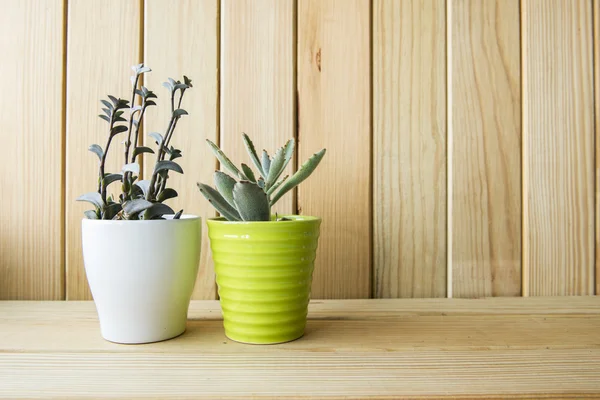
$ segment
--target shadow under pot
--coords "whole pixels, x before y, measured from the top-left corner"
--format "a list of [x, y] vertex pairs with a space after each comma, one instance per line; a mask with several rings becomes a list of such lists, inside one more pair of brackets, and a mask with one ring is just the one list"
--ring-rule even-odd
[[201, 218], [196, 216], [186, 215], [176, 220], [166, 215], [164, 220], [95, 220], [83, 219], [82, 224], [82, 239], [85, 270], [97, 310], [103, 338], [109, 341], [126, 344], [138, 344], [166, 340], [180, 335], [185, 331], [188, 309], [198, 270], [201, 241]]
[[207, 223], [226, 335], [230, 339], [239, 342], [253, 344], [271, 344], [287, 342], [300, 338], [304, 334], [321, 219], [307, 216], [284, 216], [288, 221], [273, 221], [231, 222], [221, 218], [209, 219]]

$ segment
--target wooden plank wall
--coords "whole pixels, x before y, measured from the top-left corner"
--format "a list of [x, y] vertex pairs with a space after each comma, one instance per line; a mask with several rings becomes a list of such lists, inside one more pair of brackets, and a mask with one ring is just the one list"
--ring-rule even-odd
[[[550, 295], [587, 295], [600, 292], [600, 85], [600, 0], [107, 0], [101, 4], [84, 0], [5, 0], [0, 18], [0, 49], [5, 59], [0, 64], [0, 136], [6, 150], [0, 164], [0, 185], [3, 189], [0, 211], [0, 299], [90, 299], [81, 256], [80, 221], [85, 205], [73, 202], [79, 194], [94, 189], [97, 163], [87, 148], [90, 143], [104, 144], [104, 126], [98, 117], [99, 99], [111, 94], [128, 97], [130, 65], [144, 61], [154, 70], [143, 82], [163, 97], [162, 80], [188, 73], [195, 83], [184, 104], [190, 115], [181, 121], [176, 139], [184, 151], [184, 176], [174, 178], [180, 197], [171, 205], [207, 217], [216, 215], [196, 191], [195, 181], [211, 181], [214, 168], [219, 168], [204, 143], [207, 138], [219, 143], [238, 162], [248, 162], [240, 137], [244, 131], [254, 138], [258, 148], [273, 151], [291, 137], [298, 141], [298, 155], [289, 172], [323, 146], [329, 151], [315, 175], [283, 199], [276, 211], [318, 215], [324, 219], [314, 281], [313, 298], [537, 296]], [[206, 235], [194, 297], [203, 300], [217, 297]], [[145, 120], [144, 133], [161, 129], [167, 111], [159, 106]], [[107, 164], [113, 170], [121, 169], [120, 151]]]

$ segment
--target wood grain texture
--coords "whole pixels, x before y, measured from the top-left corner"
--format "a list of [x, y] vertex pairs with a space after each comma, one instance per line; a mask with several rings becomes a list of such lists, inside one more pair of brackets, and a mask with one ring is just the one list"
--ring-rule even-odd
[[328, 152], [314, 174], [298, 188], [298, 209], [301, 214], [318, 216], [323, 219], [314, 275], [312, 298], [360, 298], [371, 297], [371, 170], [370, 5], [369, 0], [298, 0], [298, 79], [299, 165], [321, 148], [328, 148]]
[[524, 161], [524, 200], [527, 204], [524, 216], [524, 244], [526, 248], [525, 269], [526, 274], [525, 295], [580, 295], [593, 294], [594, 286], [594, 123], [592, 47], [592, 2], [583, 0], [566, 1], [556, 0], [529, 0], [522, 3], [523, 87], [524, 99], [523, 103]]
[[[290, 139], [295, 138], [294, 91], [294, 51], [295, 47], [294, 26], [294, 0], [221, 0], [221, 7], [220, 146], [238, 167], [242, 162], [248, 165], [258, 174], [248, 155], [242, 140], [242, 132], [247, 133], [253, 141], [258, 152], [265, 148], [271, 156]], [[295, 213], [294, 192], [292, 191], [279, 200], [271, 212], [286, 213]], [[294, 164], [292, 160], [283, 175], [294, 173]]]
[[436, 0], [376, 0], [373, 5], [373, 162], [374, 296], [380, 298], [413, 297], [446, 297], [446, 134], [446, 45], [445, 4]]
[[64, 184], [62, 166], [63, 142], [63, 108], [64, 6], [62, 1], [12, 0], [2, 2], [0, 17], [0, 50], [3, 59], [0, 63], [0, 137], [4, 154], [0, 162], [0, 185], [3, 189], [0, 211], [0, 299], [19, 299], [52, 300], [64, 298], [63, 241], [64, 237], [62, 197]]
[[[98, 172], [97, 157], [86, 149], [95, 142], [105, 148], [107, 136], [107, 123], [96, 116], [101, 113], [100, 99], [105, 99], [108, 94], [129, 99], [131, 85], [129, 78], [131, 71], [130, 66], [140, 62], [140, 47], [141, 1], [108, 0], [104, 2], [91, 2], [84, 0], [68, 0], [67, 74], [67, 114], [66, 177], [66, 296], [68, 300], [90, 299], [91, 295], [85, 275], [81, 246], [81, 223], [83, 211], [90, 208], [88, 204], [74, 201], [79, 195], [96, 190]], [[120, 172], [124, 162], [121, 140], [113, 140], [107, 159], [106, 172]]]
[[[170, 108], [168, 104], [168, 91], [160, 85], [169, 77], [182, 80], [185, 73], [192, 80], [193, 88], [186, 91], [182, 106], [190, 113], [178, 123], [173, 142], [174, 146], [183, 150], [183, 157], [177, 160], [184, 170], [184, 175], [170, 173], [169, 185], [179, 192], [179, 196], [168, 203], [176, 210], [184, 209], [185, 213], [199, 215], [204, 219], [216, 216], [216, 212], [197, 191], [196, 182], [211, 182], [216, 165], [212, 153], [204, 140], [218, 141], [217, 123], [218, 79], [217, 43], [218, 39], [218, 0], [184, 0], [176, 2], [165, 0], [152, 0], [145, 3], [145, 22], [144, 59], [154, 72], [145, 75], [144, 84], [159, 95], [158, 107], [150, 110], [145, 121], [146, 133], [153, 131], [164, 132], [170, 116]], [[214, 271], [207, 232], [204, 224], [200, 266], [193, 296], [196, 299], [216, 299]], [[155, 159], [154, 155], [147, 157], [144, 165], [146, 176], [150, 176], [154, 167]], [[146, 146], [155, 147], [154, 143], [146, 134]]]
[[516, 296], [521, 295], [521, 132], [519, 0], [497, 0], [477, 1], [459, 0], [452, 2], [452, 61], [451, 94], [453, 147], [450, 151], [453, 158], [452, 193], [452, 287], [453, 297]]
[[46, 397], [113, 398], [247, 398], [250, 392], [254, 398], [394, 398], [410, 396], [434, 398], [582, 398], [600, 394], [600, 344], [597, 333], [600, 328], [600, 297], [552, 298], [431, 299], [326, 301], [311, 302], [306, 335], [298, 341], [274, 346], [249, 346], [227, 340], [223, 334], [220, 310], [216, 301], [191, 302], [187, 333], [173, 340], [141, 346], [121, 346], [101, 340], [93, 302], [0, 302], [0, 397], [17, 398]]
[[595, 294], [600, 296], [600, 0], [594, 0], [593, 5], [594, 62], [594, 77], [595, 127], [595, 187], [596, 191], [595, 196], [595, 268], [596, 273]]

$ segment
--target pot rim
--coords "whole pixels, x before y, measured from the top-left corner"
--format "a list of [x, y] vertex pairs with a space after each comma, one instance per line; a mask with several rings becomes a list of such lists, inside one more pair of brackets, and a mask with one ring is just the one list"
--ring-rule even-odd
[[201, 217], [193, 214], [182, 214], [180, 219], [175, 220], [171, 218], [175, 215], [173, 214], [165, 214], [166, 219], [150, 220], [97, 220], [92, 219], [82, 218], [82, 223], [107, 224], [127, 224], [125, 225], [136, 224], [138, 225], [143, 224], [147, 224], [182, 223], [186, 221], [196, 221], [201, 220]]
[[322, 221], [321, 217], [316, 217], [312, 216], [289, 214], [283, 215], [277, 215], [280, 217], [291, 218], [291, 221], [273, 221], [275, 220], [267, 221], [229, 221], [222, 217], [207, 218], [206, 222], [210, 224], [221, 225], [264, 225], [272, 225], [276, 223], [309, 223], [320, 222]]

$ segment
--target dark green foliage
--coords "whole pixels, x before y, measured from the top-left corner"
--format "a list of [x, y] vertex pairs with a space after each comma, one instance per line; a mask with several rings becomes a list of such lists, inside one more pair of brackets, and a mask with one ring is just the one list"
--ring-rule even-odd
[[[157, 94], [140, 84], [140, 76], [152, 70], [148, 67], [140, 64], [131, 67], [135, 74], [131, 77], [132, 89], [130, 101], [110, 95], [100, 101], [103, 107], [99, 117], [108, 124], [108, 137], [104, 150], [99, 144], [93, 144], [88, 149], [99, 158], [98, 190], [80, 196], [77, 200], [91, 203], [95, 209], [84, 212], [87, 219], [162, 219], [164, 214], [174, 214], [173, 210], [162, 202], [177, 197], [177, 191], [167, 187], [168, 171], [183, 173], [182, 167], [173, 160], [183, 156], [181, 151], [170, 144], [179, 119], [189, 113], [181, 105], [185, 91], [193, 86], [188, 76], [183, 76], [183, 83], [170, 78], [163, 85], [169, 89], [171, 112], [167, 130], [163, 133], [153, 132], [149, 135], [154, 139], [158, 148], [156, 152], [149, 147], [139, 145], [139, 136], [140, 124], [148, 107], [156, 106]], [[126, 133], [124, 142], [124, 164], [121, 173], [104, 173], [106, 158], [115, 137]], [[156, 163], [150, 180], [139, 180], [140, 166], [138, 160], [144, 154], [156, 154]], [[112, 182], [121, 182], [121, 192], [116, 202], [111, 196], [107, 196], [107, 188]], [[182, 209], [172, 218], [177, 219], [183, 214]], [[128, 111], [128, 119], [123, 115]]]

